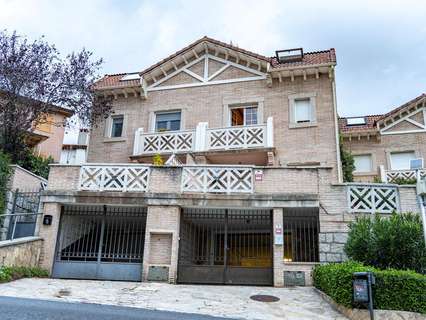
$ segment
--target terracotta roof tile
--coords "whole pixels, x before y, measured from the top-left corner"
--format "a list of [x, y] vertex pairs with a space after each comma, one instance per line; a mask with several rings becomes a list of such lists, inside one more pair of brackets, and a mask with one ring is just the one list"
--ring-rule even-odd
[[[164, 63], [190, 50], [201, 42], [206, 41], [241, 53], [263, 61], [269, 62], [273, 68], [280, 68], [300, 66], [305, 66], [327, 63], [336, 63], [335, 49], [331, 49], [326, 51], [309, 52], [305, 53], [302, 61], [296, 62], [279, 63], [275, 57], [267, 57], [217, 40], [204, 36], [206, 37], [201, 38], [157, 63], [139, 72], [140, 75], [147, 73]], [[120, 81], [121, 78], [127, 74], [123, 73], [119, 74], [106, 75], [101, 79], [95, 83], [95, 89], [103, 89], [121, 87], [127, 87], [136, 86], [140, 85], [139, 80], [132, 80]]]

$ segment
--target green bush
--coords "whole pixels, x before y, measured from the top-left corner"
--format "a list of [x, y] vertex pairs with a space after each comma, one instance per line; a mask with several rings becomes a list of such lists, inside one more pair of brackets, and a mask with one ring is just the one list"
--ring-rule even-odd
[[400, 185], [415, 185], [417, 183], [417, 179], [415, 178], [403, 178], [400, 177], [393, 179], [391, 183], [397, 184]]
[[50, 156], [46, 158], [42, 156], [38, 156], [34, 154], [31, 150], [27, 150], [26, 154], [25, 152], [25, 157], [19, 160], [18, 160], [17, 164], [37, 175], [42, 177], [46, 179], [48, 178], [49, 170], [49, 164], [54, 162], [54, 159]]
[[39, 277], [40, 278], [47, 277], [49, 273], [45, 270], [38, 267], [29, 267], [7, 266], [3, 266], [1, 267], [0, 268], [0, 283], [7, 282], [23, 278]]
[[394, 213], [389, 217], [383, 217], [379, 215], [372, 217], [361, 216], [349, 225], [350, 229], [347, 242], [345, 246], [345, 251], [348, 257], [359, 262], [382, 269], [392, 268], [399, 269], [409, 269], [421, 273], [426, 273], [426, 248], [423, 236], [421, 219], [419, 215], [411, 213], [399, 214]]
[[342, 167], [343, 179], [344, 182], [353, 182], [353, 173], [355, 169], [354, 157], [353, 156], [350, 151], [345, 150], [343, 146], [343, 141], [341, 135], [340, 138], [340, 155]]
[[410, 271], [389, 269], [387, 270], [380, 270], [373, 267], [367, 267], [360, 263], [351, 261], [344, 262], [346, 263], [321, 265], [316, 266], [313, 273], [314, 286], [328, 295], [336, 302], [347, 307], [353, 307], [352, 296], [352, 287], [353, 273], [363, 271], [373, 271], [376, 278], [376, 283], [373, 287], [373, 300], [375, 309], [391, 310], [402, 310], [422, 313], [426, 313], [426, 276]]
[[0, 215], [4, 213], [5, 208], [6, 200], [7, 185], [11, 174], [11, 170], [10, 165], [11, 164], [9, 156], [0, 150]]

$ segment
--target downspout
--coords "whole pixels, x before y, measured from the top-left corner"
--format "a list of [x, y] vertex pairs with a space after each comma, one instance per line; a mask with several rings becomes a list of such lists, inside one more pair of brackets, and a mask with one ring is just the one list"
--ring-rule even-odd
[[333, 73], [332, 80], [332, 84], [333, 106], [333, 110], [335, 126], [336, 153], [337, 167], [337, 172], [338, 182], [341, 183], [343, 182], [342, 175], [341, 159], [340, 154], [340, 145], [339, 132], [338, 121], [337, 104], [336, 87], [335, 76], [334, 67], [329, 67], [332, 68]]

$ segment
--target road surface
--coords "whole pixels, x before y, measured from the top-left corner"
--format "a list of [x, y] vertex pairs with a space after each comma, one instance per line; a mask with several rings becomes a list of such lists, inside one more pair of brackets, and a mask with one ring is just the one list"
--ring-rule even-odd
[[225, 318], [220, 318], [202, 315], [150, 310], [146, 309], [123, 307], [96, 304], [72, 303], [42, 300], [17, 298], [11, 297], [0, 297], [0, 319], [5, 320], [86, 320], [132, 320], [134, 319], [143, 320], [219, 320]]

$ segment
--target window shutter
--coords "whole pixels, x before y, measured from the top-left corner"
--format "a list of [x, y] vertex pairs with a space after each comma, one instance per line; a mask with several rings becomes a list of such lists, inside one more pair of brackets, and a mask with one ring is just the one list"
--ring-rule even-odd
[[112, 120], [111, 116], [109, 117], [105, 120], [104, 135], [105, 138], [110, 137], [110, 130], [112, 122]]

